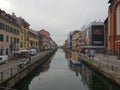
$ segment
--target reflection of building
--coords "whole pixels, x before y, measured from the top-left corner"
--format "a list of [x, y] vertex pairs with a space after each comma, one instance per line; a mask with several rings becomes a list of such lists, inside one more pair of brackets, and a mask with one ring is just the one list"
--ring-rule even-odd
[[96, 50], [99, 52], [104, 53], [104, 23], [102, 22], [92, 22], [91, 24], [87, 26], [82, 29], [82, 37], [81, 44], [82, 48], [84, 48], [86, 52], [92, 55], [96, 52]]
[[16, 21], [12, 16], [8, 14], [4, 11], [3, 12], [0, 8], [0, 55], [8, 55], [9, 53], [13, 51], [17, 51], [19, 48], [19, 38], [20, 38], [19, 36], [20, 32], [19, 34], [20, 28]]
[[109, 4], [110, 4], [109, 8], [108, 19], [108, 30], [107, 43], [108, 47], [107, 48], [109, 54], [111, 54], [115, 55], [116, 53], [116, 56], [118, 52], [118, 48], [120, 48], [120, 0], [109, 0]]

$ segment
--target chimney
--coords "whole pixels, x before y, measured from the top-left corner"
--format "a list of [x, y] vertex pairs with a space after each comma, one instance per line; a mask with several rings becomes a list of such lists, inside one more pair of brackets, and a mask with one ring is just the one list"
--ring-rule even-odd
[[15, 17], [16, 17], [15, 13], [13, 11], [12, 16]]

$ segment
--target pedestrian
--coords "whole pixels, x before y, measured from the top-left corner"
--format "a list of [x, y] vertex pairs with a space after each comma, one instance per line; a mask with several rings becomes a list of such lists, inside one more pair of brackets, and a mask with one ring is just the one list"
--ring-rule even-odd
[[31, 56], [29, 56], [29, 64], [31, 64]]

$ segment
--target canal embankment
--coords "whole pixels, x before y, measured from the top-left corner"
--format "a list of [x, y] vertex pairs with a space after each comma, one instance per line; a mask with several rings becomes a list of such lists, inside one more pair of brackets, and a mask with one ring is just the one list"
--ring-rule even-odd
[[[120, 68], [117, 66], [116, 66], [109, 62], [110, 63], [107, 63], [103, 60], [95, 60], [94, 58], [83, 55], [79, 55], [78, 57], [79, 59], [78, 60], [86, 65], [97, 73], [104, 77], [108, 80], [118, 85], [120, 85]], [[71, 53], [71, 50], [67, 50], [69, 49], [65, 50], [67, 49], [63, 50], [69, 53]], [[114, 59], [113, 63], [115, 61]]]
[[1, 72], [0, 75], [0, 86], [5, 87], [12, 87], [17, 83], [20, 81], [28, 75], [30, 74], [28, 73], [31, 73], [36, 67], [45, 62], [46, 62], [47, 58], [51, 57], [56, 51], [58, 49], [53, 49], [55, 50], [52, 50], [41, 52], [36, 55], [32, 57], [30, 62], [27, 61], [29, 60], [24, 60], [25, 62], [21, 65], [18, 64], [14, 66], [10, 66], [12, 67], [8, 69]]

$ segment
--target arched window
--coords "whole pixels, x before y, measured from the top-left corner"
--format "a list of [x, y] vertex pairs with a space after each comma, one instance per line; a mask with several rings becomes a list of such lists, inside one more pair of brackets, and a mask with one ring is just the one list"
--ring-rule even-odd
[[119, 3], [116, 8], [116, 35], [120, 35], [120, 3]]

